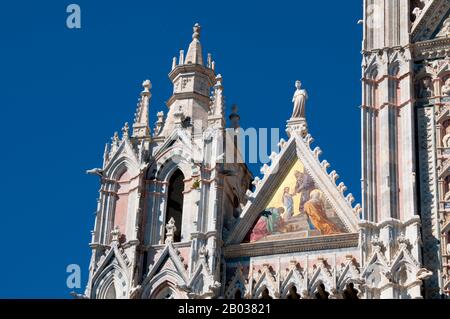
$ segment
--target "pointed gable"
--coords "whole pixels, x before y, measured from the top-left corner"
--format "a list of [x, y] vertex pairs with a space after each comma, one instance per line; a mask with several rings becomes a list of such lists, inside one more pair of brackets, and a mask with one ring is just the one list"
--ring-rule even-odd
[[299, 133], [294, 131], [288, 142], [280, 141], [281, 152], [277, 155], [272, 156], [271, 166], [265, 165], [261, 170], [265, 177], [255, 180], [255, 191], [247, 194], [249, 198], [239, 221], [226, 240], [227, 244], [237, 244], [243, 242], [276, 241], [287, 239], [301, 239], [350, 233], [356, 233], [358, 228], [358, 219], [356, 215], [360, 210], [359, 205], [352, 207], [354, 199], [352, 194], [345, 195], [346, 187], [343, 183], [335, 184], [339, 177], [335, 171], [328, 173], [329, 163], [319, 159], [322, 152], [318, 147], [312, 150], [310, 146], [314, 139], [309, 135], [302, 137]]

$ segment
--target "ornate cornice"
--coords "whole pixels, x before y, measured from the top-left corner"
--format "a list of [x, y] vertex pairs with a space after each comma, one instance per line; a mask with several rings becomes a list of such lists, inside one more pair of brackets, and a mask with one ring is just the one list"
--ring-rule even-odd
[[420, 225], [421, 221], [420, 216], [417, 215], [405, 221], [401, 221], [397, 219], [390, 218], [382, 221], [383, 222], [377, 223], [376, 223], [368, 221], [362, 221], [358, 224], [361, 229], [369, 229], [378, 230], [384, 228], [388, 226], [395, 227], [408, 227], [415, 224]]
[[450, 55], [450, 38], [436, 38], [438, 39], [429, 40], [421, 42], [415, 43], [413, 53], [414, 51], [414, 59], [417, 61], [428, 59], [443, 58]]
[[351, 233], [349, 234], [344, 234], [297, 239], [273, 241], [264, 242], [248, 243], [228, 246], [224, 248], [224, 252], [225, 258], [252, 257], [272, 255], [275, 254], [285, 254], [303, 252], [324, 250], [348, 248], [358, 248], [359, 233]]

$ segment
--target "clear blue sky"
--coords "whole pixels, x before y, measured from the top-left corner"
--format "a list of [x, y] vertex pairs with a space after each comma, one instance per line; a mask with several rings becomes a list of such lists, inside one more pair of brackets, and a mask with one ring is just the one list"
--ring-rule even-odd
[[[198, 21], [202, 26], [202, 42], [204, 50], [212, 53], [219, 72], [223, 75], [227, 105], [239, 104], [242, 127], [283, 127], [292, 110], [291, 102], [295, 80], [300, 79], [309, 93], [307, 114], [310, 131], [324, 152], [323, 158], [327, 159], [359, 200], [360, 196], [360, 55], [362, 27], [356, 23], [362, 16], [362, 1], [285, 1], [281, 2], [245, 1], [83, 1], [79, 0], [15, 1], [2, 1], [0, 13], [0, 116], [2, 122], [2, 149], [0, 159], [2, 178], [0, 185], [2, 244], [0, 268], [0, 298], [71, 298], [66, 283], [66, 265], [79, 264], [83, 271], [82, 292], [86, 283], [90, 251], [89, 244], [99, 186], [97, 178], [85, 175], [85, 170], [101, 165], [104, 145], [126, 120], [131, 123], [143, 79], [149, 78], [153, 82], [151, 113], [152, 124], [157, 111], [166, 110], [165, 102], [170, 96], [172, 88], [167, 76], [171, 66], [171, 60], [181, 48], [186, 50], [191, 38], [193, 24]], [[71, 30], [66, 27], [66, 6], [71, 3], [80, 4], [82, 11], [82, 30]]]

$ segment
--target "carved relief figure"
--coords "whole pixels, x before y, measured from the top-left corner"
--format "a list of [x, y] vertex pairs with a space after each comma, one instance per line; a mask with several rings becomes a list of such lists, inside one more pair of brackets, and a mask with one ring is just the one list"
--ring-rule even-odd
[[420, 83], [419, 93], [419, 97], [421, 98], [425, 98], [433, 96], [433, 86], [432, 81], [430, 77], [426, 77], [422, 79]]
[[450, 77], [448, 77], [445, 82], [441, 90], [442, 94], [442, 95], [446, 96], [450, 96]]
[[297, 89], [295, 93], [292, 101], [294, 104], [292, 118], [294, 119], [305, 118], [305, 107], [306, 101], [308, 97], [306, 90], [301, 89], [301, 85], [302, 85], [300, 81], [296, 81], [295, 85]]
[[446, 251], [449, 256], [450, 254], [450, 232], [448, 232], [447, 237], [447, 242]]
[[281, 228], [283, 224], [282, 215], [284, 212], [284, 208], [275, 209], [277, 208], [269, 208], [262, 213], [259, 219], [253, 229], [250, 236], [250, 242], [254, 242], [262, 239], [270, 235], [277, 233]]
[[450, 36], [450, 17], [444, 21], [443, 26], [441, 30], [437, 35], [437, 37], [445, 37]]
[[445, 121], [443, 127], [444, 125], [444, 137], [442, 139], [443, 147], [450, 147], [450, 121]]
[[447, 192], [444, 196], [444, 201], [449, 202], [450, 202], [450, 183], [448, 177], [447, 179]]

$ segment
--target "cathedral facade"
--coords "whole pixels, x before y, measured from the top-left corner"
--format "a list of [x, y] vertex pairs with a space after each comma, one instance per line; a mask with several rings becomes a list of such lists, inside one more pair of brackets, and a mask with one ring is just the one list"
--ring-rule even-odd
[[102, 167], [87, 172], [99, 177], [101, 185], [91, 243], [92, 254], [85, 298], [201, 299], [206, 298], [244, 299], [385, 299], [450, 298], [450, 2], [446, 0], [364, 0], [361, 122], [362, 158], [362, 204], [356, 204], [353, 196], [327, 161], [321, 158], [322, 150], [315, 145], [305, 117], [307, 94], [298, 80], [292, 103], [293, 113], [286, 126], [287, 140], [280, 140], [279, 149], [261, 169], [261, 177], [254, 177], [245, 164], [242, 143], [245, 133], [240, 127], [237, 107], [226, 115], [222, 76], [215, 71], [215, 63], [209, 53], [205, 59], [200, 41], [201, 27], [196, 23], [187, 53], [173, 59], [169, 77], [173, 84], [173, 93], [167, 103], [168, 113], [158, 112], [156, 124], [150, 128], [151, 81], [144, 81], [133, 124], [124, 126], [121, 134], [115, 133], [110, 144], [106, 145]]

